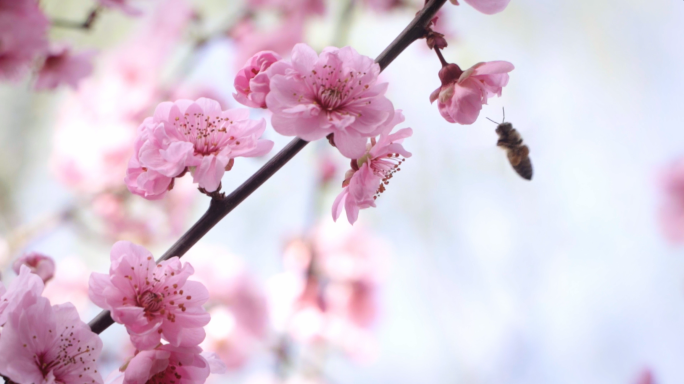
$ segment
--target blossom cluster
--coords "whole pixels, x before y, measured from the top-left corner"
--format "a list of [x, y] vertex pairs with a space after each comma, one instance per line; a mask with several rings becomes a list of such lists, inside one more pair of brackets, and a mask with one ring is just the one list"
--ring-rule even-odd
[[[108, 312], [114, 321], [125, 326], [135, 352], [107, 381], [114, 383], [205, 383], [210, 373], [222, 373], [229, 366], [239, 366], [267, 336], [268, 300], [246, 274], [238, 273], [226, 282], [209, 266], [202, 278], [211, 281], [215, 292], [211, 294], [204, 282], [190, 279], [196, 269], [176, 256], [157, 262], [147, 248], [122, 240], [111, 247], [109, 272], [90, 275], [88, 295], [91, 301]], [[381, 68], [374, 60], [349, 47], [328, 47], [319, 52], [300, 42], [289, 53], [266, 49], [249, 58], [234, 80], [236, 100], [248, 107], [268, 110], [274, 132], [308, 141], [326, 139], [350, 164], [331, 210], [335, 222], [345, 210], [350, 225], [358, 220], [360, 210], [372, 207], [411, 153], [404, 148], [404, 140], [414, 135], [412, 128], [398, 128], [406, 119], [387, 97], [388, 83], [379, 81]], [[249, 109], [223, 109], [220, 102], [208, 97], [161, 102], [152, 113], [146, 108], [151, 100], [161, 100], [155, 86], [127, 87], [137, 79], [152, 76], [156, 69], [134, 61], [146, 61], [145, 50], [164, 50], [171, 40], [162, 40], [157, 47], [137, 46], [140, 57], [118, 63], [122, 71], [111, 86], [115, 95], [126, 95], [118, 122], [144, 119], [135, 132], [123, 130], [112, 156], [104, 156], [114, 164], [128, 159], [123, 181], [116, 174], [103, 176], [101, 185], [76, 182], [99, 192], [123, 183], [131, 193], [152, 200], [163, 199], [179, 179], [188, 173], [201, 192], [220, 199], [222, 179], [239, 157], [261, 157], [272, 150], [274, 142], [264, 139], [266, 119], [253, 120]], [[104, 383], [96, 365], [103, 343], [79, 317], [73, 304], [52, 305], [42, 291], [55, 272], [54, 260], [34, 252], [17, 260], [13, 267], [19, 276], [6, 288], [0, 285], [0, 374], [16, 383]], [[322, 340], [352, 351], [375, 320], [377, 280], [369, 251], [356, 249], [368, 241], [357, 233], [334, 247], [319, 233], [292, 243], [285, 261], [295, 266], [274, 283], [277, 293], [291, 293], [283, 327], [296, 338], [316, 342]], [[0, 1], [0, 77], [17, 79], [37, 63], [36, 89], [53, 89], [64, 83], [76, 88], [91, 71], [92, 52], [73, 53], [71, 47], [47, 43], [48, 20], [34, 1]], [[500, 95], [514, 66], [506, 62], [488, 62], [463, 71], [455, 64], [444, 65], [440, 75], [443, 85], [430, 96], [448, 122], [472, 124], [489, 96]], [[291, 36], [299, 40], [303, 19], [325, 13], [325, 2], [318, 0], [251, 0], [250, 7], [270, 7], [281, 11], [298, 26]], [[109, 194], [99, 194], [92, 201], [96, 210], [134, 232], [138, 228], [119, 217], [121, 203]], [[158, 20], [168, 35], [177, 35], [191, 15], [183, 9], [176, 20]], [[507, 6], [508, 0], [466, 1], [483, 13], [497, 13]], [[118, 9], [130, 15], [140, 13], [128, 0], [99, 0], [99, 6]], [[370, 0], [363, 3], [375, 9], [391, 9], [402, 2]], [[80, 180], [80, 173], [69, 166], [62, 167], [66, 179]], [[87, 100], [103, 89], [86, 85], [81, 96]], [[96, 114], [87, 105], [73, 114]], [[239, 348], [225, 348], [226, 337], [239, 344]], [[219, 355], [205, 352], [203, 348], [219, 351]], [[326, 183], [334, 172], [326, 171]]]
[[131, 192], [149, 199], [159, 199], [173, 187], [174, 178], [182, 176], [190, 169], [194, 180], [204, 191], [214, 192], [219, 189], [223, 173], [231, 169], [235, 158], [260, 156], [269, 152], [274, 142], [260, 139], [266, 127], [265, 120], [255, 121], [249, 119], [249, 111], [245, 109], [235, 109], [223, 111], [217, 101], [205, 98], [201, 98], [195, 101], [189, 100], [162, 103], [156, 109], [153, 117], [147, 118], [139, 128], [133, 157], [129, 161], [125, 182]]
[[352, 169], [348, 172], [342, 184], [343, 189], [333, 205], [333, 217], [336, 221], [342, 210], [346, 210], [348, 221], [353, 224], [357, 220], [359, 210], [375, 206], [374, 200], [385, 190], [385, 186], [404, 160], [412, 155], [401, 146], [403, 139], [412, 135], [412, 129], [404, 129], [392, 134], [393, 128], [405, 119], [400, 111], [395, 111], [393, 104], [385, 95], [389, 84], [378, 82], [380, 67], [371, 58], [361, 55], [349, 46], [341, 49], [331, 47], [324, 49], [320, 55], [307, 45], [299, 44], [293, 48], [290, 61], [282, 60], [277, 53], [267, 51], [258, 53], [246, 63], [235, 79], [236, 99], [246, 105], [268, 109], [272, 114], [271, 122], [275, 131], [286, 136], [297, 136], [303, 140], [312, 141], [327, 137], [330, 142], [344, 156], [351, 159]]
[[120, 369], [121, 374], [115, 379], [125, 383], [166, 382], [173, 380], [198, 384], [203, 383], [212, 371], [219, 373], [223, 370], [223, 365], [215, 355], [204, 353], [199, 345], [205, 338], [204, 326], [209, 323], [210, 316], [203, 307], [209, 296], [208, 290], [202, 283], [188, 279], [195, 271], [189, 263], [182, 264], [177, 256], [157, 263], [145, 248], [128, 242], [121, 241], [114, 244], [111, 251], [111, 264], [109, 274], [92, 273], [90, 279], [89, 297], [95, 304], [109, 311], [113, 320], [124, 325], [136, 350], [135, 356]]

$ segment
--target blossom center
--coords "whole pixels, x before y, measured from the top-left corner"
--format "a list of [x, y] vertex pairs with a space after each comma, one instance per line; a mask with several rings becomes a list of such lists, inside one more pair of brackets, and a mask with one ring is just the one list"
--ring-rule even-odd
[[185, 113], [182, 121], [178, 118], [174, 121], [174, 125], [178, 131], [184, 135], [187, 141], [193, 143], [195, 155], [215, 155], [223, 149], [227, 144], [232, 143], [239, 145], [239, 142], [234, 142], [235, 138], [228, 135], [226, 126], [234, 123], [230, 119], [217, 116], [207, 116], [203, 113], [195, 113], [191, 114]]
[[177, 367], [175, 364], [170, 366], [163, 371], [156, 374], [149, 379], [145, 384], [172, 384], [179, 383], [182, 378], [181, 374], [177, 372]]
[[[34, 355], [34, 359], [42, 374], [46, 379], [51, 371], [58, 383], [60, 380], [60, 372], [64, 374], [71, 370], [79, 372], [82, 366], [84, 371], [90, 369], [87, 365], [92, 359], [90, 358], [92, 351], [89, 345], [80, 345], [81, 342], [78, 337], [74, 335], [73, 328], [65, 327], [64, 331], [59, 335], [60, 344], [56, 346], [59, 352], [53, 357], [51, 361], [47, 361], [48, 352], [41, 355]], [[52, 334], [52, 329], [48, 331]]]
[[[329, 113], [337, 111], [352, 101], [360, 98], [359, 94], [364, 90], [369, 88], [369, 84], [364, 85], [362, 79], [356, 80], [355, 77], [359, 78], [367, 74], [364, 72], [359, 72], [349, 71], [346, 76], [342, 74], [342, 69], [338, 69], [330, 65], [324, 65], [321, 71], [312, 70], [309, 76], [312, 80], [312, 88], [314, 95], [314, 103], [320, 105], [322, 109]], [[343, 114], [350, 114], [347, 110]]]
[[139, 305], [143, 307], [146, 313], [155, 313], [162, 309], [163, 303], [163, 296], [159, 294], [155, 293], [151, 291], [146, 291], [138, 296], [138, 301]]

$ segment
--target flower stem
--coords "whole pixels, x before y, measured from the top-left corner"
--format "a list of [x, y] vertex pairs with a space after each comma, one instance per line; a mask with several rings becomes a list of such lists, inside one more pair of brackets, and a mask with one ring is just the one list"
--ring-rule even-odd
[[442, 67], [446, 67], [448, 64], [448, 63], [443, 56], [440, 49], [435, 46], [434, 49], [442, 65]]
[[[290, 143], [272, 158], [253, 175], [230, 194], [221, 199], [212, 199], [209, 207], [203, 216], [164, 253], [158, 261], [163, 261], [175, 256], [181, 257], [222, 219], [272, 176], [309, 143], [299, 138], [294, 138]], [[447, 0], [430, 0], [411, 22], [375, 60], [383, 70], [395, 59], [412, 43], [426, 34], [425, 27]], [[92, 331], [99, 334], [113, 324], [109, 311], [101, 311], [89, 324]]]

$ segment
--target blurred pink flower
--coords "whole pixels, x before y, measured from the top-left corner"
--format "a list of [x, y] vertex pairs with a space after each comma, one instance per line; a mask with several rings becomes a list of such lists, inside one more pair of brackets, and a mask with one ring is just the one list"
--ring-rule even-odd
[[0, 326], [6, 323], [11, 313], [23, 304], [22, 300], [24, 296], [29, 295], [35, 297], [39, 297], [44, 289], [44, 282], [26, 266], [21, 266], [19, 276], [12, 281], [6, 288], [0, 282]]
[[248, 19], [243, 20], [230, 32], [235, 41], [237, 52], [235, 62], [237, 66], [240, 66], [256, 53], [262, 51], [273, 51], [281, 55], [285, 55], [291, 52], [294, 45], [303, 41], [304, 37], [305, 16], [301, 13], [290, 13], [279, 24], [274, 27], [265, 30], [257, 28], [252, 20]]
[[282, 59], [279, 55], [272, 51], [262, 51], [254, 55], [237, 74], [234, 81], [234, 85], [237, 92], [233, 94], [234, 98], [243, 105], [254, 108], [266, 108], [265, 98], [269, 91], [269, 85], [270, 79], [266, 71], [274, 63]]
[[174, 189], [168, 193], [166, 199], [158, 201], [147, 201], [142, 203], [137, 197], [127, 193], [101, 193], [94, 198], [90, 206], [97, 219], [101, 220], [103, 226], [102, 231], [105, 238], [113, 241], [127, 239], [143, 245], [148, 244], [153, 244], [157, 241], [177, 236], [185, 230], [187, 222], [193, 208], [193, 204], [198, 196], [196, 192], [196, 188], [189, 179], [174, 180]]
[[656, 383], [653, 376], [652, 371], [649, 369], [644, 369], [639, 376], [639, 377], [635, 384], [654, 384]]
[[378, 285], [387, 246], [361, 228], [337, 225], [330, 223], [316, 228], [307, 238], [291, 241], [285, 249], [284, 258], [287, 272], [274, 277], [269, 284], [269, 302], [276, 329], [289, 332], [295, 339], [310, 343], [329, 343], [345, 351], [353, 357], [364, 359], [373, 354], [373, 344], [370, 330], [376, 319], [378, 311]]
[[412, 130], [408, 127], [391, 134], [394, 127], [405, 120], [401, 110], [397, 110], [392, 119], [383, 126], [380, 135], [377, 140], [373, 139], [368, 147], [365, 155], [358, 159], [352, 160], [352, 169], [347, 172], [342, 191], [334, 201], [332, 209], [333, 218], [336, 222], [344, 208], [351, 225], [357, 220], [359, 210], [375, 206], [375, 199], [385, 191], [385, 186], [398, 170], [404, 159], [410, 157], [411, 153], [405, 150], [402, 145], [403, 140], [412, 135]]
[[259, 121], [249, 119], [249, 109], [235, 109], [222, 111], [218, 101], [201, 98], [196, 101], [188, 100], [179, 100], [174, 103], [168, 102], [161, 103], [155, 111], [154, 117], [146, 119], [141, 126], [135, 148], [136, 152], [130, 162], [125, 181], [131, 192], [150, 199], [158, 199], [171, 187], [173, 178], [181, 176], [189, 166], [196, 181], [201, 188], [211, 192], [216, 191], [219, 187], [224, 172], [232, 167], [232, 160], [237, 157], [251, 157], [264, 155], [272, 149], [273, 142], [269, 140], [259, 140], [267, 125], [263, 119]]
[[[510, 0], [465, 0], [467, 3], [480, 12], [490, 15], [498, 13], [504, 10], [507, 6]], [[453, 5], [459, 5], [458, 0], [450, 0]]]
[[109, 275], [96, 273], [91, 274], [89, 296], [95, 304], [110, 311], [114, 320], [125, 325], [133, 343], [139, 349], [149, 349], [157, 345], [162, 337], [174, 346], [196, 346], [206, 337], [203, 328], [209, 321], [209, 315], [202, 306], [207, 301], [209, 293], [204, 285], [195, 281], [187, 281], [188, 277], [195, 272], [189, 263], [183, 265], [177, 257], [156, 264], [150, 252], [144, 248], [128, 242], [121, 241], [114, 244], [111, 251], [111, 265]]
[[210, 296], [206, 305], [211, 315], [211, 320], [205, 328], [207, 336], [201, 347], [208, 351], [216, 352], [231, 370], [242, 367], [255, 353], [263, 348], [268, 332], [268, 307], [265, 295], [262, 288], [248, 272], [236, 256], [226, 253], [223, 249], [210, 247], [199, 249], [190, 256], [196, 268], [196, 277], [209, 288]]
[[100, 5], [104, 7], [118, 10], [130, 16], [136, 16], [141, 14], [140, 10], [132, 6], [130, 0], [97, 0], [100, 4]]
[[504, 61], [494, 61], [492, 62], [482, 62], [475, 65], [464, 72], [455, 64], [450, 64], [442, 68], [439, 73], [442, 85], [430, 95], [430, 102], [438, 101], [438, 107], [441, 115], [450, 123], [471, 124], [475, 122], [483, 105], [487, 103], [487, 98], [494, 95], [501, 96], [502, 88], [507, 85], [509, 78], [508, 72], [512, 71], [514, 67], [511, 63]]
[[79, 258], [70, 256], [62, 259], [58, 262], [57, 268], [59, 271], [45, 288], [43, 292], [43, 296], [49, 299], [53, 304], [72, 303], [79, 312], [86, 310], [90, 302], [88, 296], [88, 278], [90, 271], [83, 261]]
[[52, 258], [43, 254], [36, 252], [28, 252], [13, 262], [13, 271], [19, 275], [22, 264], [30, 268], [31, 272], [37, 275], [45, 282], [53, 278], [55, 271], [55, 263]]
[[39, 90], [54, 89], [63, 83], [76, 89], [81, 79], [90, 75], [93, 70], [93, 66], [91, 62], [95, 52], [91, 51], [82, 52], [77, 54], [72, 53], [70, 48], [66, 46], [52, 48], [48, 53], [38, 73], [38, 77], [35, 84], [35, 89]]
[[10, 313], [9, 321], [5, 324], [0, 341], [0, 373], [17, 383], [62, 383], [66, 384], [103, 383], [102, 377], [98, 372], [97, 360], [102, 350], [102, 342], [97, 334], [93, 333], [88, 325], [80, 320], [77, 310], [70, 304], [51, 306], [48, 298], [36, 297], [28, 304], [17, 308]]
[[392, 118], [394, 111], [392, 103], [384, 96], [388, 83], [376, 84], [381, 67], [370, 58], [359, 54], [351, 46], [340, 49], [332, 47], [324, 49], [319, 57], [313, 49], [305, 44], [298, 44], [293, 48], [291, 64], [284, 61], [276, 62], [269, 70], [271, 92], [266, 99], [269, 110], [273, 112], [272, 124], [277, 133], [287, 136], [297, 136], [308, 141], [316, 140], [333, 133], [335, 145], [345, 157], [359, 158], [365, 153], [367, 138], [379, 134], [385, 122]]
[[660, 186], [663, 194], [663, 198], [659, 212], [661, 227], [667, 239], [674, 243], [684, 243], [684, 158], [677, 160], [660, 172]]
[[333, 180], [337, 173], [337, 165], [330, 156], [327, 155], [319, 156], [317, 161], [318, 167], [318, 174], [320, 184], [325, 184]]
[[190, 347], [176, 347], [169, 345], [159, 345], [155, 349], [139, 351], [126, 365], [122, 376], [120, 372], [112, 373], [119, 376], [114, 379], [108, 378], [109, 384], [116, 384], [120, 383], [127, 384], [163, 383], [194, 384], [203, 384], [211, 373], [225, 373], [225, 366], [214, 354], [203, 353], [201, 348], [196, 346]]
[[48, 49], [47, 32], [49, 21], [40, 9], [38, 2], [33, 0], [0, 0], [0, 79], [18, 80], [20, 76], [27, 72], [34, 59]]

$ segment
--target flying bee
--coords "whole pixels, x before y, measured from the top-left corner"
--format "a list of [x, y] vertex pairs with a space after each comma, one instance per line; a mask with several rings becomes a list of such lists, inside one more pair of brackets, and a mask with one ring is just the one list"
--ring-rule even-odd
[[496, 145], [506, 150], [508, 160], [513, 168], [518, 174], [518, 175], [527, 180], [531, 180], [533, 175], [533, 170], [531, 161], [529, 157], [529, 148], [524, 144], [521, 136], [516, 129], [514, 129], [511, 123], [505, 122], [505, 110], [504, 115], [503, 122], [500, 124], [488, 118], [491, 121], [497, 124], [496, 132], [499, 137]]

